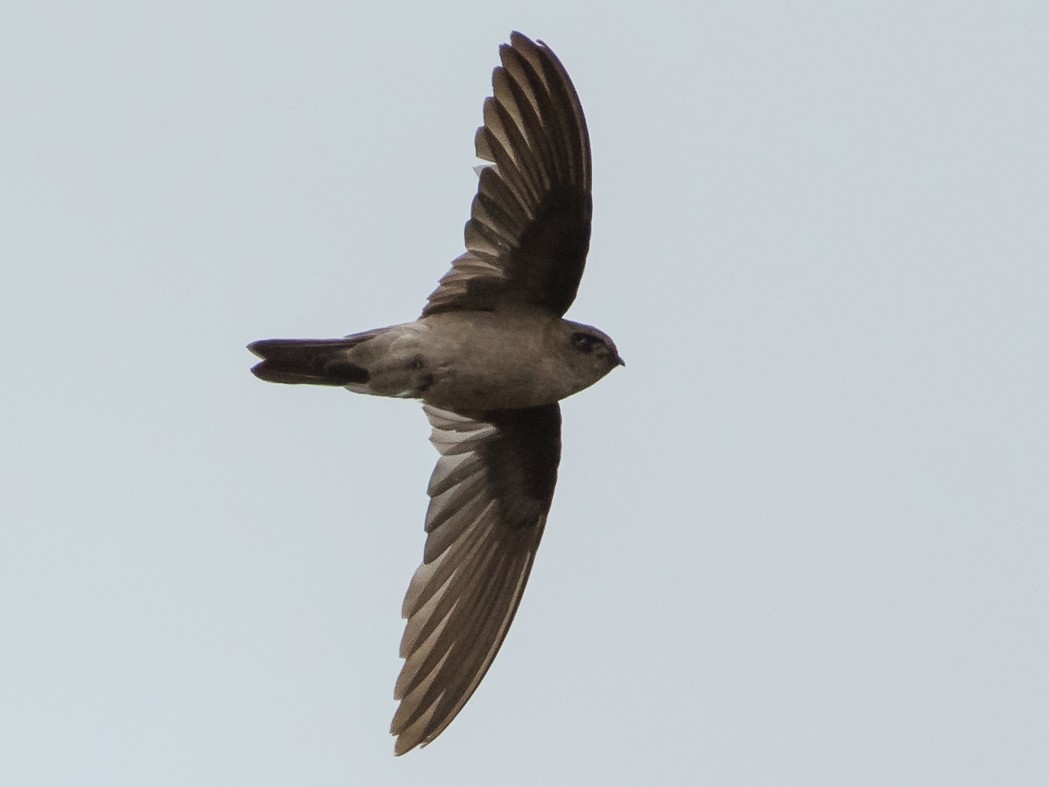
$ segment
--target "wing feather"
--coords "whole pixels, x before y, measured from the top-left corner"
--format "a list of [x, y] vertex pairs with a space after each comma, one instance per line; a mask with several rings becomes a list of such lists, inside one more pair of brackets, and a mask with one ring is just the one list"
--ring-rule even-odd
[[402, 609], [407, 621], [399, 652], [405, 661], [396, 684], [395, 697], [401, 700], [390, 729], [398, 738], [394, 750], [399, 754], [432, 741], [455, 717], [480, 683], [501, 645], [517, 609], [544, 528], [554, 488], [560, 453], [560, 411], [556, 404], [522, 410], [489, 412], [475, 417], [424, 405], [433, 429], [432, 441], [441, 454], [428, 487], [431, 500], [426, 519], [427, 539], [423, 562], [413, 576]]
[[478, 189], [465, 230], [466, 253], [457, 258], [430, 297], [422, 315], [458, 310], [491, 310], [504, 303], [525, 303], [563, 315], [574, 299], [589, 245], [591, 212], [591, 162], [588, 132], [579, 99], [563, 65], [546, 45], [513, 32], [510, 44], [500, 47], [501, 65], [492, 72], [493, 95], [484, 100], [482, 125], [475, 136], [476, 155], [489, 164], [480, 168]]

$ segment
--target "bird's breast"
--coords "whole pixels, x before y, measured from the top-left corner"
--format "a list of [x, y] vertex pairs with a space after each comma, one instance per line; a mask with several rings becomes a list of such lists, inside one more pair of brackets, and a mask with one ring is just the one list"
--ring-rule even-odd
[[431, 381], [419, 398], [436, 406], [459, 411], [468, 411], [525, 408], [555, 402], [574, 392], [565, 388], [566, 372], [557, 353], [551, 351], [551, 318], [545, 315], [503, 314], [496, 312], [458, 312], [430, 316], [418, 322], [426, 328], [418, 334], [418, 361], [423, 361]]

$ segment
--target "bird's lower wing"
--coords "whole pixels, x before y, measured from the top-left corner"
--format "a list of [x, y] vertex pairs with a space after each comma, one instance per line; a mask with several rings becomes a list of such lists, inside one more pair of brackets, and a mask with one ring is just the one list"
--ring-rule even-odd
[[412, 579], [402, 609], [407, 621], [400, 652], [405, 661], [396, 685], [395, 697], [401, 702], [391, 725], [397, 755], [433, 740], [448, 726], [475, 690], [491, 664], [514, 617], [537, 550], [551, 502], [560, 454], [560, 408], [555, 404], [526, 409], [488, 412], [474, 417], [427, 406], [423, 407], [434, 429], [431, 439], [441, 454], [429, 484], [430, 503], [426, 519], [427, 539], [423, 562]]

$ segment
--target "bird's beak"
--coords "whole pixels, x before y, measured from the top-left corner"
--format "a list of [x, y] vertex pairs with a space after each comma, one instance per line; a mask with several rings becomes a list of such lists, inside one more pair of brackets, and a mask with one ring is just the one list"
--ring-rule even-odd
[[616, 361], [617, 365], [625, 367], [626, 365], [624, 360], [617, 354], [616, 357]]

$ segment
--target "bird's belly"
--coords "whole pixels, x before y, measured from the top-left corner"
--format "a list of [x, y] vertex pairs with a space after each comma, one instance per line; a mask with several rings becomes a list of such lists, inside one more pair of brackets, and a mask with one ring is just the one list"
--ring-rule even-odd
[[455, 342], [444, 341], [449, 333], [439, 330], [433, 332], [440, 338], [425, 355], [433, 365], [433, 381], [421, 395], [426, 402], [436, 406], [460, 411], [473, 410], [519, 409], [555, 402], [572, 392], [562, 390], [564, 375], [544, 346], [542, 325], [525, 321], [490, 320], [490, 315], [484, 314], [471, 319], [467, 330], [460, 332]]
[[421, 398], [429, 404], [458, 411], [469, 411], [525, 408], [553, 402], [563, 397], [550, 384], [549, 373], [545, 363], [533, 363], [526, 359], [512, 359], [504, 354], [491, 353], [486, 346], [471, 352], [469, 347], [452, 361], [442, 363], [442, 359], [435, 359], [431, 383], [421, 394]]
[[495, 315], [488, 313], [456, 313], [428, 317], [414, 323], [394, 327], [354, 349], [351, 359], [368, 370], [369, 378], [366, 383], [347, 386], [362, 393], [420, 399], [435, 406], [458, 411], [477, 411], [526, 408], [555, 402], [575, 392], [565, 388], [566, 374], [544, 343], [546, 321], [527, 315]]

